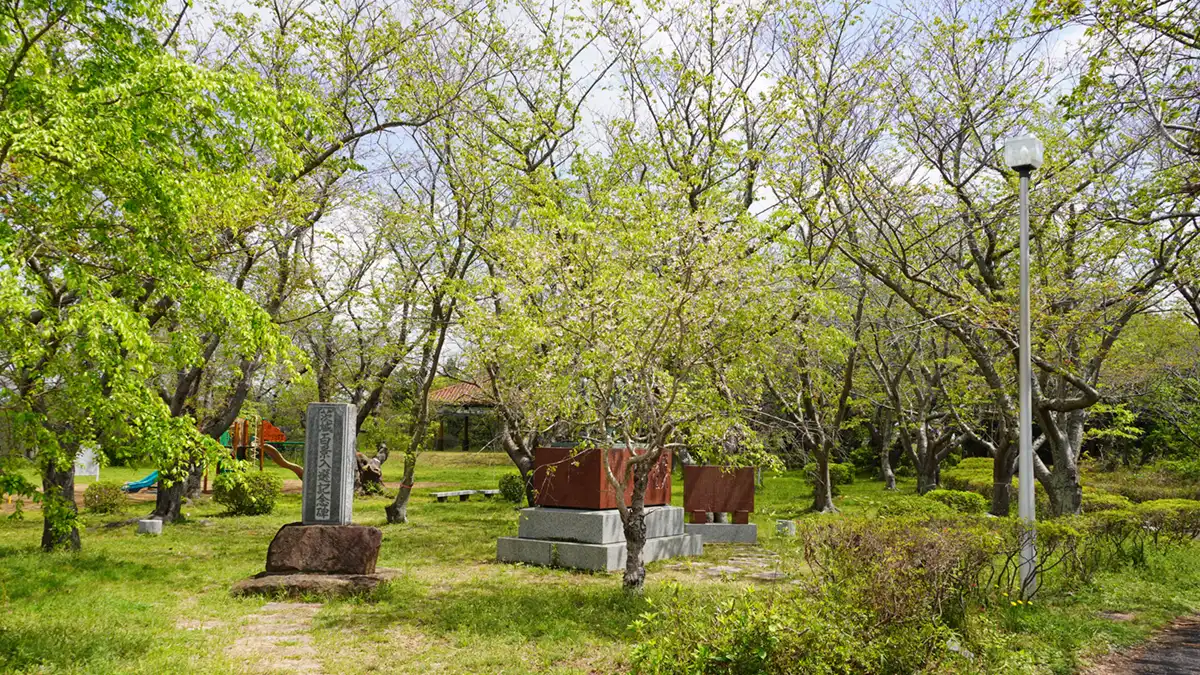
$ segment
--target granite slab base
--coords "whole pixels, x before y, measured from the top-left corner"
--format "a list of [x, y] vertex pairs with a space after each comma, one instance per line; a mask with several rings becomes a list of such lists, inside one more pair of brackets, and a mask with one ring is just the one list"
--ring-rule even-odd
[[[502, 537], [497, 542], [497, 559], [501, 562], [519, 562], [536, 565], [609, 572], [624, 569], [627, 557], [627, 546], [624, 541], [611, 543], [586, 543], [512, 537]], [[647, 539], [643, 551], [643, 559], [646, 563], [676, 557], [700, 556], [703, 552], [703, 541], [698, 535], [678, 534]]]
[[749, 524], [706, 523], [708, 524], [685, 524], [685, 530], [687, 534], [701, 536], [705, 544], [721, 543], [757, 544], [757, 524]]
[[400, 575], [402, 571], [394, 569], [380, 568], [373, 574], [269, 574], [264, 572], [236, 583], [231, 589], [231, 596], [238, 597], [258, 595], [272, 597], [285, 597], [292, 598], [313, 597], [330, 598], [369, 594], [383, 583]]
[[[625, 539], [622, 521], [616, 509], [593, 510], [549, 507], [522, 508], [519, 515], [519, 527], [518, 536], [523, 539], [545, 539], [594, 544], [608, 544], [623, 543]], [[681, 507], [669, 506], [646, 506], [644, 514], [647, 539], [684, 534], [684, 511]]]

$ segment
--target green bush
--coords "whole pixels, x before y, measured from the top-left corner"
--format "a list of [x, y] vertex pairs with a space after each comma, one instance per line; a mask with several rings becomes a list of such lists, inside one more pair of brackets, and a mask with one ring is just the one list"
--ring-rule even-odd
[[[999, 548], [999, 536], [973, 521], [933, 528], [915, 519], [846, 518], [803, 522], [799, 540], [803, 561], [783, 559], [806, 568], [805, 584], [762, 590], [751, 588], [732, 598], [712, 599], [694, 589], [677, 587], [633, 625], [639, 640], [632, 652], [633, 672], [662, 674], [871, 673], [956, 672], [967, 665], [959, 646], [970, 641], [954, 629], [965, 625], [967, 603], [978, 597], [977, 581]], [[932, 500], [921, 500], [935, 508], [950, 509]], [[987, 650], [971, 644], [972, 652], [982, 653]]]
[[903, 516], [937, 518], [952, 518], [956, 516], [956, 512], [944, 503], [916, 496], [905, 495], [892, 498], [881, 505], [878, 510], [879, 515], [892, 517]]
[[926, 493], [924, 497], [946, 505], [959, 512], [967, 514], [983, 514], [988, 510], [990, 503], [988, 499], [978, 493], [957, 490], [937, 489]]
[[517, 504], [521, 503], [525, 497], [525, 489], [524, 482], [519, 474], [505, 474], [499, 480], [499, 488], [500, 494], [503, 498], [512, 503]]
[[1165, 460], [1157, 462], [1153, 466], [1154, 470], [1183, 482], [1200, 483], [1200, 460], [1194, 459], [1188, 460]]
[[1132, 501], [1121, 495], [1113, 494], [1095, 488], [1083, 487], [1082, 506], [1084, 513], [1093, 513], [1101, 511], [1120, 510], [1126, 510], [1133, 507]]
[[213, 498], [215, 502], [226, 507], [227, 511], [234, 515], [262, 515], [271, 513], [281, 492], [282, 482], [280, 478], [264, 472], [249, 471], [240, 466], [238, 468], [221, 472], [214, 481]]
[[110, 514], [120, 512], [127, 503], [126, 497], [119, 483], [108, 481], [98, 481], [88, 486], [85, 491], [83, 497], [84, 508], [91, 513], [102, 514]]
[[[991, 498], [993, 482], [993, 459], [985, 458], [968, 458], [964, 459], [951, 469], [946, 469], [941, 472], [940, 482], [946, 488], [952, 490], [976, 493], [988, 499]], [[1015, 488], [1011, 489], [1015, 498]]]

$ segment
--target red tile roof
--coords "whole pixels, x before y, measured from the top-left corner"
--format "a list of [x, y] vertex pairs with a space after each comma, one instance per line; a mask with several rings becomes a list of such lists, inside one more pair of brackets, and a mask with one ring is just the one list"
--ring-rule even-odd
[[477, 385], [471, 382], [464, 382], [455, 384], [430, 392], [429, 398], [432, 403], [448, 405], [473, 406], [493, 406], [493, 402], [487, 394]]

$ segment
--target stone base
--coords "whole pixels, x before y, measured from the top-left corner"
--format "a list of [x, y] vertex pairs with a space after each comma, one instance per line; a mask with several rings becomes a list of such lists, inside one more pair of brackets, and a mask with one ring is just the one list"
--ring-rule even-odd
[[[595, 510], [549, 507], [522, 508], [519, 517], [519, 538], [532, 540], [547, 539], [562, 541], [595, 544], [616, 544], [625, 542], [623, 526], [619, 513], [616, 509]], [[683, 534], [684, 512], [682, 508], [671, 506], [651, 506], [644, 509], [647, 540]]]
[[237, 597], [259, 595], [263, 596], [296, 598], [317, 596], [325, 598], [367, 594], [373, 591], [382, 583], [401, 575], [399, 570], [381, 569], [375, 573], [364, 575], [340, 574], [268, 574], [264, 572], [236, 583], [231, 589], [231, 595]]
[[161, 519], [143, 519], [138, 521], [137, 528], [137, 534], [160, 535], [163, 533], [163, 524]]
[[730, 543], [757, 544], [757, 524], [738, 524], [708, 523], [706, 524], [685, 524], [685, 530], [687, 534], [700, 536], [706, 544], [715, 543]]
[[266, 574], [308, 574], [369, 575], [374, 574], [382, 539], [382, 531], [375, 527], [348, 525], [305, 525], [298, 523], [290, 523], [282, 527], [276, 534], [269, 547], [266, 565]]
[[[521, 562], [530, 564], [609, 572], [624, 569], [627, 556], [626, 542], [600, 544], [508, 537], [498, 539], [497, 559], [502, 562]], [[688, 533], [647, 539], [643, 551], [643, 559], [646, 563], [675, 557], [698, 556], [704, 551], [702, 538]]]

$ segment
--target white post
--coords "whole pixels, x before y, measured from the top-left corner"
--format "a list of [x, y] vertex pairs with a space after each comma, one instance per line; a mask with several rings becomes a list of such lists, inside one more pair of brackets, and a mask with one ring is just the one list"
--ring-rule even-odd
[[1006, 164], [1020, 174], [1019, 208], [1020, 216], [1019, 251], [1020, 263], [1019, 296], [1019, 352], [1018, 356], [1019, 414], [1019, 493], [1018, 498], [1019, 514], [1022, 524], [1020, 561], [1021, 596], [1029, 599], [1037, 590], [1035, 542], [1036, 538], [1034, 487], [1034, 460], [1032, 442], [1032, 385], [1029, 264], [1029, 186], [1031, 173], [1043, 164], [1043, 147], [1040, 140], [1031, 135], [1007, 140], [1004, 148]]
[[1031, 169], [1021, 170], [1020, 183], [1020, 269], [1019, 388], [1019, 515], [1023, 523], [1020, 560], [1021, 596], [1028, 599], [1036, 591], [1035, 550], [1036, 537], [1034, 487], [1034, 469], [1032, 439], [1032, 394], [1029, 259], [1029, 213], [1028, 194]]

